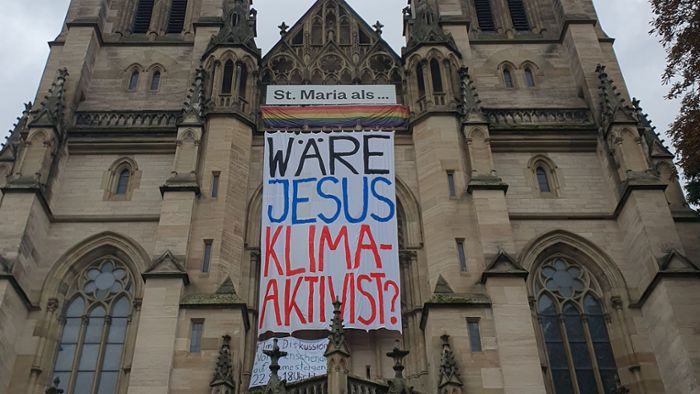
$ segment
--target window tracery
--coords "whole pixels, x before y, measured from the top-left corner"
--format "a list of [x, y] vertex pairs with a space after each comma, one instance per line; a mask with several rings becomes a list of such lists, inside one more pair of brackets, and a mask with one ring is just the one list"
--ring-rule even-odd
[[134, 288], [134, 281], [127, 267], [115, 257], [107, 256], [91, 264], [81, 272], [65, 306], [62, 321], [63, 326], [53, 372], [54, 378], [60, 378], [60, 388], [64, 389], [66, 394], [77, 393], [116, 393], [122, 370], [124, 349], [132, 311]]
[[608, 333], [603, 308], [600, 302], [602, 291], [590, 273], [582, 266], [564, 256], [554, 256], [540, 267], [536, 274], [534, 284], [537, 313], [545, 348], [552, 388], [555, 394], [568, 393], [589, 394], [598, 393], [603, 394], [611, 392], [616, 386], [617, 371]]

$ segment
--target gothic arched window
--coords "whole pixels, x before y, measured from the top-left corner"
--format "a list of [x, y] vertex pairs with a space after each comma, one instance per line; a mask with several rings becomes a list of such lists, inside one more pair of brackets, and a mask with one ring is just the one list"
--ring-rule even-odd
[[231, 94], [232, 90], [233, 83], [234, 63], [232, 60], [228, 60], [224, 65], [222, 80], [222, 84], [221, 91], [222, 94]]
[[248, 72], [246, 64], [243, 62], [237, 62], [237, 81], [238, 95], [241, 99], [246, 97], [247, 87]]
[[127, 194], [131, 172], [129, 168], [125, 168], [120, 171], [117, 181], [115, 189], [115, 195], [123, 195]]
[[507, 88], [511, 89], [515, 87], [513, 79], [512, 73], [509, 67], [505, 67], [503, 70], [503, 78], [506, 89]]
[[527, 87], [534, 87], [535, 85], [535, 81], [534, 74], [529, 66], [526, 66], [524, 70], [525, 81]]
[[441, 72], [440, 65], [437, 59], [433, 59], [430, 61], [431, 77], [432, 77], [433, 93], [443, 93], [443, 85]]
[[135, 13], [133, 26], [132, 31], [134, 33], [147, 33], [150, 27], [151, 20], [153, 12], [154, 4], [154, 0], [138, 0]]
[[426, 92], [425, 86], [425, 82], [423, 68], [422, 64], [419, 63], [416, 68], [416, 73], [418, 92], [419, 98], [421, 98], [425, 96]]
[[539, 165], [536, 169], [536, 175], [539, 191], [543, 193], [550, 193], [551, 191], [550, 182], [547, 175], [546, 169]]
[[167, 27], [167, 33], [178, 33], [182, 32], [184, 25], [186, 14], [188, 0], [171, 0], [170, 10]]
[[131, 73], [128, 86], [128, 90], [130, 91], [134, 91], [137, 89], [139, 80], [139, 76], [140, 74], [138, 70], [135, 70]]
[[59, 387], [67, 393], [97, 393], [111, 394], [116, 393], [123, 368], [124, 347], [133, 301], [133, 280], [126, 266], [114, 257], [105, 257], [89, 266], [80, 274], [73, 291], [67, 299], [62, 318], [63, 326], [54, 368], [53, 376], [60, 379]]
[[564, 257], [558, 256], [551, 259], [541, 266], [535, 277], [535, 291], [537, 302], [537, 313], [544, 341], [549, 368], [549, 374], [554, 394], [570, 393], [607, 394], [616, 387], [617, 370], [608, 334], [604, 312], [600, 302], [601, 296], [599, 288], [588, 271]]
[[151, 81], [150, 90], [152, 91], [156, 91], [159, 89], [161, 77], [161, 73], [159, 70], [155, 70], [152, 76]]
[[530, 25], [528, 19], [523, 0], [508, 0], [508, 6], [511, 17], [513, 28], [517, 31], [526, 31], [530, 29]]

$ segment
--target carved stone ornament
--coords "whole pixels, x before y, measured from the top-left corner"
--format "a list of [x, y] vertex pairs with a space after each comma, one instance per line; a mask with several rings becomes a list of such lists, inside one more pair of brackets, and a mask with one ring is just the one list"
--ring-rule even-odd
[[439, 18], [438, 14], [428, 0], [416, 0], [417, 4], [415, 10], [415, 18], [408, 21], [411, 27], [406, 49], [409, 52], [424, 44], [432, 45], [439, 44], [447, 46], [450, 50], [461, 57], [461, 53], [458, 48], [452, 35], [443, 31], [439, 23]]
[[442, 350], [439, 374], [439, 381], [438, 388], [441, 389], [444, 387], [464, 387], [460, 377], [459, 369], [456, 362], [453, 351], [449, 342], [449, 335], [446, 334], [441, 336], [442, 344]]
[[280, 370], [279, 360], [287, 355], [287, 353], [280, 350], [277, 339], [274, 339], [273, 344], [273, 348], [270, 350], [264, 350], [263, 353], [269, 357], [271, 361], [269, 368], [271, 372], [271, 375], [267, 385], [265, 387], [262, 392], [264, 394], [286, 394], [286, 381], [280, 379], [278, 374], [279, 368]]
[[36, 110], [31, 111], [29, 127], [50, 127], [57, 128], [62, 125], [65, 105], [64, 100], [65, 89], [64, 85], [69, 74], [66, 68], [62, 68], [57, 71], [56, 76], [49, 91]]
[[201, 66], [196, 69], [195, 78], [188, 92], [187, 98], [184, 104], [181, 124], [201, 124], [204, 120], [207, 108], [209, 103], [205, 96], [205, 90], [204, 86], [205, 76], [205, 71]]
[[180, 278], [187, 284], [189, 284], [189, 278], [182, 262], [173, 255], [171, 251], [167, 250], [159, 258], [155, 259], [148, 270], [142, 274], [144, 279], [153, 278], [175, 277]]
[[235, 391], [235, 382], [233, 376], [232, 356], [231, 355], [230, 343], [231, 337], [227, 335], [222, 336], [223, 341], [218, 356], [213, 378], [210, 384], [212, 390], [212, 394], [233, 394]]
[[326, 350], [324, 356], [328, 357], [334, 354], [340, 354], [349, 358], [350, 353], [345, 340], [343, 322], [341, 311], [341, 302], [336, 299], [333, 304], [334, 308], [333, 316], [331, 326], [331, 331], [329, 337], [329, 342]]
[[207, 49], [206, 54], [211, 53], [216, 47], [223, 46], [242, 46], [248, 49], [254, 53], [259, 55], [260, 51], [255, 42], [256, 32], [256, 17], [257, 13], [254, 9], [250, 9], [249, 4], [246, 0], [234, 0], [232, 5], [227, 6], [224, 15], [224, 23], [217, 35], [213, 36]]
[[400, 350], [398, 342], [391, 352], [386, 355], [394, 360], [394, 364], [393, 368], [395, 372], [395, 377], [388, 380], [389, 390], [388, 388], [387, 394], [413, 394], [414, 392], [412, 387], [408, 383], [403, 374], [405, 367], [403, 363], [404, 358], [411, 352], [405, 350]]

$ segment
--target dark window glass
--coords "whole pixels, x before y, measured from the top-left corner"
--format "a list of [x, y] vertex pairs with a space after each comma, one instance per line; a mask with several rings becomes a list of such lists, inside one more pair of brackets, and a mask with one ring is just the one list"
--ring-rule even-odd
[[470, 343], [470, 347], [472, 352], [481, 352], [482, 350], [480, 333], [479, 320], [477, 319], [468, 319], [467, 323], [468, 327], [468, 331]]
[[192, 321], [191, 329], [190, 346], [190, 353], [197, 353], [201, 351], [201, 343], [203, 331], [203, 327], [204, 321]]
[[450, 198], [451, 197], [455, 197], [456, 195], [456, 189], [454, 175], [454, 171], [447, 171], [448, 189]]
[[300, 46], [304, 44], [304, 32], [305, 31], [301, 30], [292, 38], [292, 45], [296, 46]]
[[233, 85], [234, 63], [232, 60], [228, 60], [224, 65], [223, 78], [222, 83], [221, 94], [231, 94]]
[[116, 188], [115, 194], [119, 195], [123, 195], [127, 193], [130, 177], [130, 170], [128, 169], [123, 169], [119, 174], [118, 180]]
[[528, 20], [524, 5], [522, 0], [508, 0], [508, 7], [510, 12], [513, 28], [518, 31], [526, 31], [530, 29], [529, 21]]
[[211, 252], [213, 240], [205, 240], [204, 243], [204, 249], [202, 265], [202, 272], [209, 272], [210, 266]]
[[151, 81], [150, 91], [157, 91], [159, 88], [161, 77], [161, 72], [157, 70], [153, 73], [153, 75]]
[[351, 43], [351, 25], [348, 18], [344, 17], [341, 21], [340, 24], [340, 28], [339, 41], [341, 45], [347, 45]]
[[367, 45], [371, 44], [371, 40], [369, 36], [366, 32], [361, 29], [359, 29], [359, 44], [362, 45]]
[[134, 20], [133, 29], [133, 33], [144, 33], [148, 32], [150, 25], [152, 14], [153, 12], [154, 0], [138, 0]]
[[[610, 393], [616, 386], [617, 371], [609, 340], [602, 308], [596, 297], [585, 288], [592, 280], [589, 274], [580, 267], [569, 263], [564, 258], [558, 257], [543, 266], [538, 273], [535, 291], [543, 292], [538, 299], [537, 306], [538, 315], [546, 348], [548, 362], [555, 394], [567, 394], [576, 392], [598, 394], [598, 381], [602, 382], [604, 390], [600, 393]], [[595, 356], [596, 364], [592, 363]]]
[[63, 315], [64, 325], [54, 369], [53, 377], [60, 379], [59, 387], [68, 393], [98, 393], [111, 394], [116, 393], [119, 374], [122, 367], [121, 360], [130, 313], [132, 281], [125, 268], [114, 260], [110, 258], [96, 262], [81, 273], [81, 287], [76, 291], [77, 295], [67, 306]]
[[443, 85], [441, 71], [439, 63], [435, 58], [430, 61], [430, 66], [431, 72], [432, 82], [434, 93], [443, 93]]
[[172, 0], [171, 5], [167, 28], [167, 33], [178, 33], [182, 32], [184, 24], [186, 14], [187, 6], [187, 0]]
[[219, 189], [220, 173], [216, 172], [212, 174], [211, 193], [211, 197], [213, 198], [217, 198], [218, 196]]
[[248, 72], [246, 64], [242, 62], [238, 62], [238, 72], [237, 76], [238, 82], [238, 96], [242, 98], [246, 98], [247, 84]]
[[534, 75], [531, 69], [532, 68], [526, 67], [524, 70], [525, 79], [527, 87], [533, 87], [535, 86], [535, 82]]
[[323, 43], [323, 26], [321, 20], [316, 20], [312, 23], [311, 32], [311, 45], [322, 45]]
[[128, 89], [132, 91], [136, 90], [138, 86], [139, 76], [139, 72], [135, 70], [136, 71], [133, 71], [130, 77]]
[[547, 193], [551, 192], [551, 190], [549, 180], [546, 171], [543, 167], [537, 167], [536, 171], [536, 175], [539, 189], [541, 193]]
[[496, 31], [491, 7], [490, 0], [475, 0], [475, 6], [477, 19], [480, 31]]
[[514, 88], [514, 84], [512, 74], [509, 68], [504, 68], [503, 73], [504, 83], [506, 88]]
[[416, 74], [417, 82], [419, 97], [424, 97], [426, 93], [425, 85], [425, 81], [424, 77], [423, 68], [421, 64], [418, 64], [416, 70]]
[[457, 239], [456, 241], [456, 245], [460, 271], [465, 272], [467, 271], [467, 265], [465, 252], [464, 247], [464, 240], [462, 239]]

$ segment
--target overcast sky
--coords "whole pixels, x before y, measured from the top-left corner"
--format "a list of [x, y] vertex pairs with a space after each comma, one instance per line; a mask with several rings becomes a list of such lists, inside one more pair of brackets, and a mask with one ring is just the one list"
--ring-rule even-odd
[[[34, 0], [30, 1], [5, 0], [0, 18], [0, 63], [0, 136], [4, 136], [22, 110], [22, 103], [33, 100], [48, 54], [47, 42], [55, 38], [60, 30], [70, 0]], [[641, 99], [642, 105], [660, 131], [665, 130], [678, 112], [679, 103], [666, 101], [663, 97], [669, 88], [659, 82], [665, 65], [665, 53], [656, 38], [648, 35], [652, 18], [648, 0], [594, 0], [603, 27], [610, 36], [616, 38], [615, 48], [631, 95]], [[258, 43], [265, 53], [279, 38], [279, 31], [276, 27], [283, 21], [290, 25], [297, 21], [315, 0], [255, 0], [254, 4], [258, 12]], [[399, 52], [403, 42], [401, 35], [402, 9], [406, 4], [406, 0], [347, 0], [371, 25], [378, 19], [385, 25], [384, 38]]]

